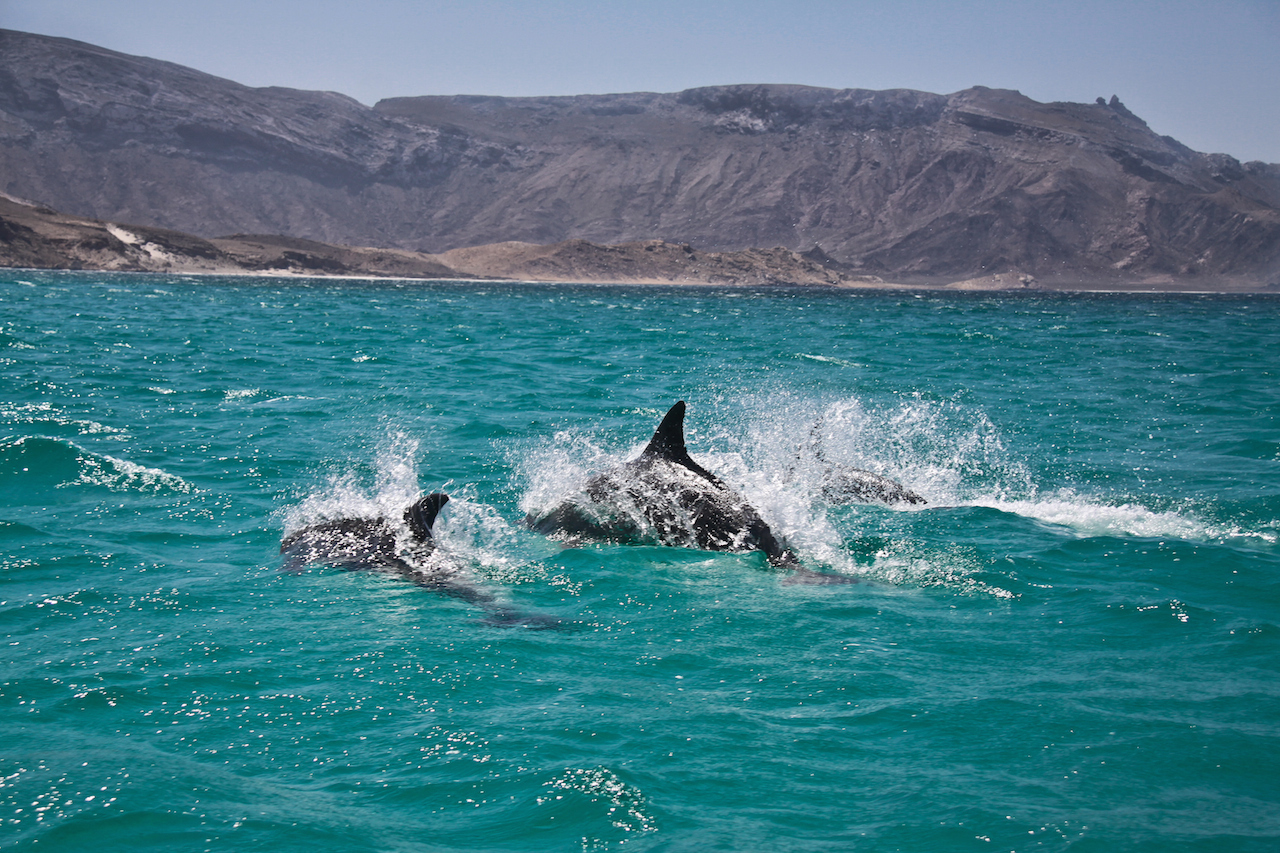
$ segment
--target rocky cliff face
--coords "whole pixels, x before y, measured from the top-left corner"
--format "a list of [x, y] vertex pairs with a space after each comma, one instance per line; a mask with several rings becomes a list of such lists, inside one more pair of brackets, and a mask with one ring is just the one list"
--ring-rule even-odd
[[956, 277], [1016, 270], [1030, 274], [1247, 276], [1280, 280], [1280, 167], [1197, 153], [1152, 131], [1119, 102], [1040, 104], [1011, 91], [976, 88], [946, 96], [912, 91], [832, 90], [790, 86], [728, 86], [685, 91], [553, 98], [431, 97], [391, 99], [369, 108], [336, 93], [250, 88], [168, 63], [119, 54], [67, 40], [0, 31], [0, 190], [79, 215], [167, 227], [198, 234], [275, 233], [321, 241], [432, 252], [501, 241], [552, 243], [578, 238], [605, 244], [660, 239], [713, 251], [775, 246], [804, 251], [816, 246], [850, 271], [899, 276]]

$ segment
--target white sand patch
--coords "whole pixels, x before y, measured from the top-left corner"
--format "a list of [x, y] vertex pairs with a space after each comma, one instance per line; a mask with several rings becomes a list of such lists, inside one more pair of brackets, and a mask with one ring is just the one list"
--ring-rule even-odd
[[152, 261], [172, 264], [177, 262], [178, 258], [167, 252], [157, 244], [145, 240], [136, 234], [113, 224], [108, 223], [106, 227], [109, 232], [123, 243], [136, 247], [146, 253]]
[[131, 245], [136, 245], [142, 240], [139, 236], [133, 233], [112, 224], [107, 224], [106, 227], [110, 233], [122, 242]]

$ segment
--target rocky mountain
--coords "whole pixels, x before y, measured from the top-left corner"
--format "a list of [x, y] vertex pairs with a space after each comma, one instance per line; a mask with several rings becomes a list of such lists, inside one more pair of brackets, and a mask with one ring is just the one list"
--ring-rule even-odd
[[81, 216], [169, 228], [204, 236], [244, 232], [431, 253], [502, 241], [550, 244], [576, 239], [612, 244], [660, 240], [709, 252], [776, 246], [819, 253], [848, 272], [921, 280], [1016, 272], [1041, 278], [1231, 277], [1280, 284], [1280, 166], [1197, 152], [1154, 132], [1115, 97], [1093, 103], [1037, 103], [1016, 92], [976, 88], [945, 96], [913, 91], [835, 90], [775, 85], [710, 87], [682, 92], [535, 98], [425, 97], [384, 100], [371, 109], [335, 93], [247, 87], [173, 64], [126, 55], [67, 40], [0, 30], [0, 190]]

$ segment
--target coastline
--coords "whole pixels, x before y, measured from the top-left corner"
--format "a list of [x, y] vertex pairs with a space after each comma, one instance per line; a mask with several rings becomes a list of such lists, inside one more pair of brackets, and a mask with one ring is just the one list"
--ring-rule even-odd
[[737, 289], [785, 289], [807, 291], [943, 294], [993, 294], [1013, 296], [1075, 295], [1186, 296], [1280, 296], [1280, 287], [1238, 286], [1214, 289], [1196, 288], [1185, 282], [1174, 282], [1163, 287], [1147, 283], [1085, 282], [1074, 284], [1044, 285], [1017, 288], [972, 286], [965, 282], [952, 283], [892, 282], [853, 284], [730, 283], [687, 280], [606, 280], [460, 277], [425, 277], [351, 273], [317, 273], [290, 271], [260, 271], [238, 270], [223, 271], [175, 269], [157, 270], [21, 267], [0, 267], [11, 273], [60, 273], [83, 274], [97, 273], [204, 279], [248, 279], [362, 285], [399, 284], [480, 286], [484, 285], [544, 287], [565, 286], [636, 288], [665, 288], [726, 290]]

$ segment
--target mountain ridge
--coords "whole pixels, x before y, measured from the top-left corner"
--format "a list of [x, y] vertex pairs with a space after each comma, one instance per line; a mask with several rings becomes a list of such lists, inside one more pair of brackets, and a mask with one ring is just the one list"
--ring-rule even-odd
[[1040, 104], [1014, 91], [975, 87], [945, 96], [905, 89], [877, 91], [772, 84], [704, 87], [680, 92], [545, 97], [431, 96], [384, 99], [370, 108], [340, 94], [246, 86], [175, 65], [70, 41], [0, 30], [0, 190], [84, 217], [128, 221], [202, 235], [269, 232], [322, 242], [433, 253], [507, 241], [553, 244], [579, 239], [602, 245], [657, 240], [721, 252], [777, 245], [798, 253], [815, 248], [854, 273], [923, 281], [1019, 271], [1042, 278], [1249, 277], [1269, 283], [1280, 277], [1280, 166], [1200, 153], [1156, 133], [1113, 96], [1109, 101]]

